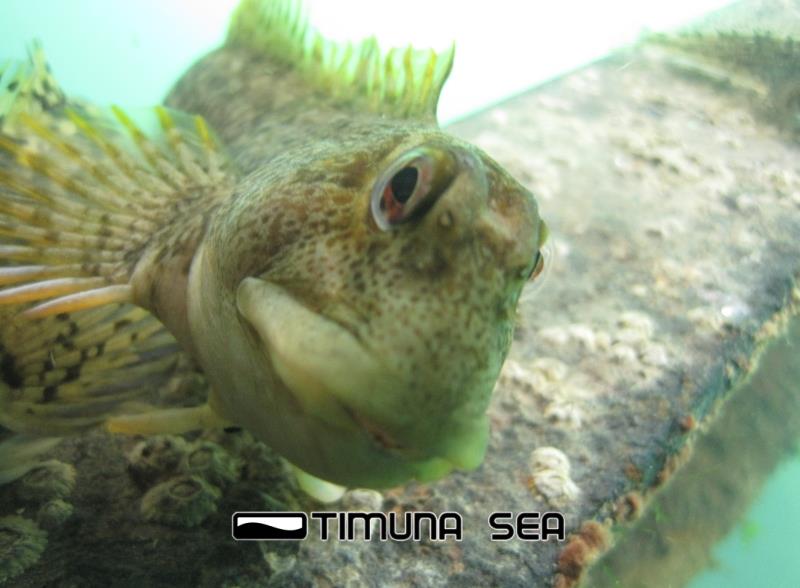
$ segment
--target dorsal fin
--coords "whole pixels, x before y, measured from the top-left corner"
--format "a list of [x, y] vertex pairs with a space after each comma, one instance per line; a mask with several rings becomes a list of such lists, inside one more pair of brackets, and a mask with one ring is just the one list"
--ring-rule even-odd
[[377, 112], [401, 118], [417, 118], [435, 120], [438, 98], [452, 67], [454, 46], [439, 54], [432, 50], [394, 49], [382, 54], [374, 37], [358, 43], [338, 43], [327, 40], [308, 24], [302, 4], [299, 0], [242, 0], [234, 14], [229, 30], [227, 44], [247, 47], [265, 53], [272, 59], [295, 67], [314, 85], [329, 92], [335, 97], [360, 103]]

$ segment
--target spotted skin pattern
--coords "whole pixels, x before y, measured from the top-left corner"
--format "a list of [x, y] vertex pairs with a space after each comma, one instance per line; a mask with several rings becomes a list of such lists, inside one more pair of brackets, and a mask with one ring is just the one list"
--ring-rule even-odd
[[[192, 66], [171, 91], [154, 131], [115, 111], [111, 117], [54, 110], [44, 132], [23, 124], [29, 144], [7, 147], [3, 175], [31, 176], [30, 181], [3, 183], [20, 198], [20, 184], [42, 187], [56, 199], [66, 190], [74, 202], [108, 211], [93, 235], [128, 235], [101, 251], [98, 240], [82, 242], [83, 262], [107, 265], [61, 272], [78, 280], [105, 279], [101, 288], [94, 282], [69, 282], [74, 294], [56, 292], [57, 285], [46, 284], [47, 295], [25, 307], [35, 317], [78, 305], [77, 316], [115, 309], [138, 313], [124, 328], [147, 335], [121, 352], [125, 369], [138, 369], [138, 384], [169, 370], [168, 340], [190, 355], [207, 377], [212, 391], [205, 406], [107, 418], [106, 428], [122, 433], [175, 432], [205, 426], [244, 426], [305, 472], [337, 484], [377, 488], [440, 477], [455, 468], [472, 469], [482, 461], [488, 437], [487, 405], [512, 337], [517, 301], [528, 278], [538, 270], [546, 231], [533, 196], [484, 152], [438, 129], [434, 106], [453, 56], [407, 50], [380, 57], [370, 43], [337, 52], [301, 22], [294, 2], [245, 0], [235, 14], [227, 43]], [[69, 161], [57, 144], [60, 139], [118, 172], [120, 204], [97, 186], [92, 170]], [[375, 198], [393, 198], [391, 179], [402, 161], [416, 161], [415, 183], [407, 185], [415, 209], [398, 200], [389, 223]], [[39, 139], [57, 175], [24, 163], [31, 145]], [[76, 329], [100, 340], [109, 335], [102, 319]], [[58, 395], [61, 383], [81, 383], [84, 372], [73, 369], [49, 395]], [[50, 333], [58, 317], [21, 325]], [[16, 212], [10, 243], [19, 238], [26, 221]], [[49, 224], [62, 241], [68, 224], [60, 219]], [[120, 162], [119, 152], [134, 154], [135, 172]], [[79, 130], [66, 137], [58, 120], [70, 120]], [[17, 415], [12, 391], [0, 410]], [[5, 426], [22, 430], [19, 419], [2, 416]], [[52, 257], [68, 257], [60, 244]], [[108, 364], [100, 379], [118, 369]], [[112, 401], [121, 392], [102, 390]], [[19, 242], [40, 245], [32, 236]], [[35, 426], [47, 429], [44, 415]], [[144, 330], [151, 321], [162, 329]]]

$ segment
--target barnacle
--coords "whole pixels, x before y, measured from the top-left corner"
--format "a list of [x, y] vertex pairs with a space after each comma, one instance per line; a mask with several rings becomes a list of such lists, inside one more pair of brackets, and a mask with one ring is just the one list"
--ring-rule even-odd
[[199, 441], [191, 445], [183, 457], [180, 464], [180, 471], [188, 475], [196, 475], [217, 486], [223, 486], [238, 479], [242, 463], [239, 459], [233, 456], [218, 444], [208, 441]]
[[37, 513], [37, 522], [46, 529], [52, 529], [57, 527], [64, 523], [74, 512], [74, 508], [72, 504], [61, 499], [55, 499], [47, 502], [40, 507]]
[[531, 453], [529, 464], [532, 475], [532, 487], [547, 500], [548, 504], [555, 505], [561, 505], [574, 501], [580, 494], [580, 490], [570, 477], [570, 465], [568, 457], [561, 451], [553, 447], [540, 447]]
[[17, 491], [20, 498], [27, 501], [45, 501], [64, 498], [70, 495], [75, 485], [76, 472], [72, 465], [55, 460], [51, 460], [40, 464], [33, 468], [19, 480]]
[[146, 519], [152, 521], [180, 527], [194, 527], [203, 522], [208, 516], [216, 511], [221, 492], [214, 486], [197, 476], [179, 476], [156, 485], [145, 494], [141, 502], [141, 512]]
[[187, 450], [187, 443], [183, 438], [175, 436], [155, 436], [146, 439], [133, 447], [127, 456], [129, 464], [129, 471], [136, 481], [144, 485], [148, 485], [167, 474], [174, 472]]
[[33, 521], [19, 516], [8, 516], [0, 519], [0, 585], [22, 573], [39, 559], [47, 544], [47, 533], [39, 528]]

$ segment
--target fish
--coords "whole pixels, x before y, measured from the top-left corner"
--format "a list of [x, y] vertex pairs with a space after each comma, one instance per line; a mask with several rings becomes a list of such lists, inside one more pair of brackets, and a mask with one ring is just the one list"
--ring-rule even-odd
[[[18, 441], [67, 436], [96, 428], [123, 435], [179, 434], [207, 428], [243, 427], [289, 461], [310, 493], [326, 484], [377, 489], [439, 479], [456, 469], [473, 470], [483, 461], [489, 436], [488, 404], [512, 340], [518, 301], [524, 286], [541, 272], [547, 229], [532, 193], [480, 149], [441, 130], [436, 117], [437, 101], [453, 64], [454, 50], [380, 49], [375, 39], [346, 44], [330, 42], [311, 27], [301, 2], [285, 0], [242, 0], [232, 15], [225, 44], [198, 60], [177, 82], [162, 105], [140, 111], [96, 105], [63, 93], [51, 72], [41, 47], [33, 46], [29, 60], [1, 72], [0, 107], [0, 424]], [[201, 371], [210, 386], [207, 397], [187, 406], [160, 402], [158, 387], [182, 369]], [[6, 472], [20, 472], [20, 463], [7, 463]]]

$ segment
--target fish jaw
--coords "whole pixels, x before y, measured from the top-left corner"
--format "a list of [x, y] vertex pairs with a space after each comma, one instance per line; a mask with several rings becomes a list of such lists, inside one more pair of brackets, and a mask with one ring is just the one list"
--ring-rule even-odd
[[[474, 469], [482, 462], [488, 439], [488, 420], [485, 416], [462, 423], [442, 423], [447, 433], [431, 447], [410, 447], [408, 438], [398, 439], [391, 430], [393, 423], [388, 415], [371, 413], [369, 403], [358, 407], [352, 399], [355, 392], [363, 395], [393, 389], [397, 377], [371, 353], [343, 326], [303, 306], [281, 287], [259, 278], [246, 278], [237, 291], [237, 309], [255, 330], [264, 346], [264, 352], [276, 375], [300, 405], [312, 429], [309, 434], [324, 440], [320, 445], [327, 448], [342, 444], [340, 460], [349, 462], [340, 470], [305, 465], [315, 459], [290, 459], [311, 473], [330, 480], [354, 485], [379, 487], [401, 483], [413, 478], [423, 481], [435, 480], [455, 469]], [[350, 463], [357, 464], [358, 471], [351, 471]], [[321, 456], [323, 462], [331, 463], [332, 459]]]

